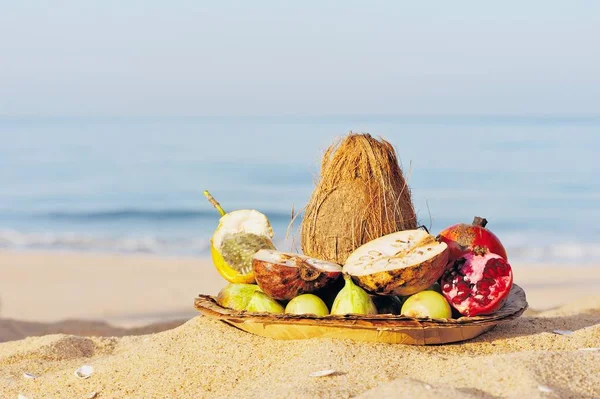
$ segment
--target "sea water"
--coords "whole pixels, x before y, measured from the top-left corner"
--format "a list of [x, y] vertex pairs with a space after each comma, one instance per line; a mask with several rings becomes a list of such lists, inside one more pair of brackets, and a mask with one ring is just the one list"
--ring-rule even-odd
[[[208, 188], [226, 210], [253, 208], [267, 213], [275, 229], [277, 245], [288, 248], [292, 240], [284, 240], [293, 209], [298, 214], [308, 201], [319, 172], [319, 162], [324, 150], [335, 138], [351, 130], [385, 137], [395, 146], [411, 188], [419, 222], [435, 233], [456, 222], [470, 222], [475, 215], [487, 217], [490, 228], [503, 240], [512, 261], [585, 264], [600, 261], [600, 118], [556, 117], [385, 117], [287, 117], [75, 118], [0, 118], [0, 248], [161, 254], [207, 256], [210, 237], [220, 217], [202, 195]], [[299, 219], [291, 230], [297, 244]]]

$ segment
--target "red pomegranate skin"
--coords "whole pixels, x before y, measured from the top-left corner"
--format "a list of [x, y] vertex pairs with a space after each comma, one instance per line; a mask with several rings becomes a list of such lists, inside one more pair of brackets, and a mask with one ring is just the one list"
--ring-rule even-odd
[[438, 241], [446, 243], [449, 248], [449, 261], [452, 262], [462, 257], [468, 253], [483, 253], [490, 252], [498, 255], [507, 260], [508, 259], [506, 251], [498, 237], [484, 226], [488, 223], [486, 219], [476, 217], [473, 224], [458, 223], [445, 229], [437, 236]]
[[511, 266], [506, 260], [497, 254], [489, 253], [482, 255], [470, 253], [450, 264], [440, 281], [442, 292], [452, 307], [465, 316], [489, 315], [494, 313], [503, 306], [507, 299], [513, 284], [513, 275]]

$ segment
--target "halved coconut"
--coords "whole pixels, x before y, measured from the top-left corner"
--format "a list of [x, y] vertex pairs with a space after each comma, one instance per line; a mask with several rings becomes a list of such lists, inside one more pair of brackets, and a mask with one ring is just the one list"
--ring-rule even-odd
[[376, 294], [408, 296], [426, 289], [438, 280], [443, 273], [448, 262], [448, 245], [436, 241], [434, 237], [423, 230], [406, 230], [384, 236], [367, 243], [356, 249], [348, 258], [343, 268], [344, 273], [351, 275], [354, 281], [367, 290]]
[[254, 254], [252, 264], [255, 280], [262, 291], [271, 297], [278, 300], [289, 300], [301, 294], [312, 293], [334, 282], [342, 273], [342, 267], [337, 264], [297, 254], [286, 253], [268, 249], [263, 249]]

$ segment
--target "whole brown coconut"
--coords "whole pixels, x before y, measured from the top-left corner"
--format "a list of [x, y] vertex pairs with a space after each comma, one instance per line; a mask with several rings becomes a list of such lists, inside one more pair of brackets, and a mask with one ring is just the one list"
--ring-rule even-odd
[[307, 206], [302, 224], [301, 239], [302, 250], [306, 255], [340, 264], [344, 264], [349, 254], [365, 243], [385, 235], [398, 231], [417, 228], [416, 215], [412, 204], [410, 190], [405, 180], [394, 149], [390, 143], [382, 139], [378, 140], [367, 134], [357, 134], [351, 133], [339, 142], [335, 143], [326, 150], [322, 160], [320, 178]]

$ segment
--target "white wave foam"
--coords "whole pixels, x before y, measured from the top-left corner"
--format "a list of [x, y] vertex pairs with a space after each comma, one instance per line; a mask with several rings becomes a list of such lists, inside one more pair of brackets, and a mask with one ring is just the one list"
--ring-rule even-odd
[[177, 254], [199, 254], [206, 255], [209, 251], [209, 240], [204, 238], [166, 238], [146, 235], [140, 236], [98, 236], [75, 233], [24, 233], [13, 230], [0, 230], [0, 248], [15, 249], [56, 249], [65, 250], [134, 253]]
[[[44, 232], [40, 233], [26, 233], [15, 230], [0, 230], [0, 248], [13, 249], [28, 249], [67, 250], [89, 252], [148, 253], [166, 255], [195, 255], [208, 256], [210, 252], [210, 246], [209, 237], [163, 237], [155, 235], [138, 235], [106, 236], [89, 234]], [[569, 242], [552, 240], [546, 237], [543, 243], [527, 243], [527, 237], [509, 236], [505, 242], [511, 263], [523, 262], [538, 263], [565, 263], [570, 262], [590, 264], [600, 262], [600, 244], [571, 241]], [[275, 240], [276, 247], [281, 250], [295, 252], [301, 250], [299, 235], [289, 239], [281, 238]]]

